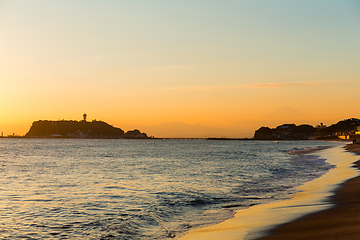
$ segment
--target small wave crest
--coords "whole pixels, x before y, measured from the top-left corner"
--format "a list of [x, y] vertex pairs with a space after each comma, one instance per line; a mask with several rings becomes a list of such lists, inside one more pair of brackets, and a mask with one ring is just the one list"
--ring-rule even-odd
[[321, 150], [326, 149], [331, 147], [329, 146], [315, 146], [315, 147], [299, 148], [295, 148], [289, 151], [288, 152], [288, 153], [293, 154], [303, 154], [312, 152], [317, 150]]

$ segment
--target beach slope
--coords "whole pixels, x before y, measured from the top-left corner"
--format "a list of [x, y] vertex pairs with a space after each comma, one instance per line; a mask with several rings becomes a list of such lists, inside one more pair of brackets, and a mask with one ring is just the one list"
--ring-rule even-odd
[[[228, 239], [240, 240], [245, 239], [263, 239], [261, 240], [273, 239], [359, 239], [360, 233], [360, 178], [357, 169], [352, 167], [359, 157], [344, 150], [343, 145], [336, 147], [318, 151], [315, 153], [328, 160], [326, 161], [337, 166], [321, 177], [305, 184], [299, 187], [300, 192], [297, 192], [291, 199], [265, 204], [256, 205], [247, 209], [237, 211], [234, 218], [225, 221], [219, 224], [199, 229], [192, 230], [181, 239]], [[349, 149], [350, 152], [355, 149]]]
[[[290, 239], [294, 240], [299, 239], [315, 239], [319, 240], [339, 239], [354, 240], [360, 239], [360, 177], [355, 177], [340, 185], [333, 196], [329, 199], [335, 204], [332, 208], [312, 214], [306, 216], [296, 221], [289, 223], [283, 225], [270, 232], [271, 236], [260, 238], [259, 240], [286, 240]], [[345, 149], [360, 154], [360, 145], [347, 145]], [[360, 161], [357, 161], [354, 166], [360, 169]]]

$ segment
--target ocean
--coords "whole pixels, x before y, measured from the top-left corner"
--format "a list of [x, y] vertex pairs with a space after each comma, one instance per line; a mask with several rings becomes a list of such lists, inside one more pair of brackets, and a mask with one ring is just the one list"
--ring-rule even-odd
[[334, 167], [318, 156], [297, 154], [305, 149], [339, 145], [334, 142], [308, 141], [229, 141], [207, 140], [158, 140], [86, 139], [0, 139], [0, 239], [164, 239], [180, 236], [191, 229], [216, 224], [232, 217], [235, 211], [257, 205], [290, 198], [297, 191], [296, 187], [321, 176]]

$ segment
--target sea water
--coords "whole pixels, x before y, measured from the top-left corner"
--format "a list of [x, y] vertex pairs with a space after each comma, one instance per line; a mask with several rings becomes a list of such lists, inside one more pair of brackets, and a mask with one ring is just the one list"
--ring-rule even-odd
[[190, 229], [218, 223], [232, 217], [235, 210], [288, 198], [297, 191], [296, 187], [322, 175], [335, 166], [330, 165], [326, 160], [313, 155], [293, 154], [303, 149], [334, 145], [338, 143], [311, 141], [227, 141], [205, 140], [131, 140], [109, 139], [105, 140], [85, 139], [0, 139], [0, 239], [163, 239], [179, 236]]

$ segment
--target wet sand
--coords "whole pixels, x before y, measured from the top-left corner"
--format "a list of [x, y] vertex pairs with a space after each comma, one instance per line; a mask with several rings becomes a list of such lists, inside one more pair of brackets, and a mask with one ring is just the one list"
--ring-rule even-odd
[[[336, 190], [334, 195], [329, 198], [335, 204], [332, 208], [302, 217], [298, 220], [283, 225], [270, 232], [272, 234], [267, 237], [259, 238], [259, 240], [276, 240], [289, 239], [293, 240], [302, 239], [327, 239], [325, 240], [334, 239], [354, 240], [360, 239], [360, 176], [348, 180], [344, 183]], [[360, 155], [360, 144], [349, 145], [345, 148]], [[360, 161], [357, 161], [354, 167], [360, 168]]]
[[[319, 155], [325, 158], [332, 164], [338, 165], [337, 167], [321, 177], [305, 184], [299, 188], [301, 192], [296, 193], [292, 199], [254, 206], [247, 209], [237, 211], [235, 217], [219, 224], [199, 229], [191, 230], [182, 239], [228, 239], [240, 240], [245, 239], [259, 239], [263, 240], [276, 239], [360, 239], [360, 177], [357, 168], [350, 167], [355, 162], [360, 159], [360, 156], [349, 153], [344, 150], [342, 145], [331, 149], [319, 151]], [[347, 150], [360, 153], [360, 146], [354, 146], [348, 145]], [[329, 197], [333, 191], [335, 195]], [[360, 164], [356, 167], [360, 168]]]

